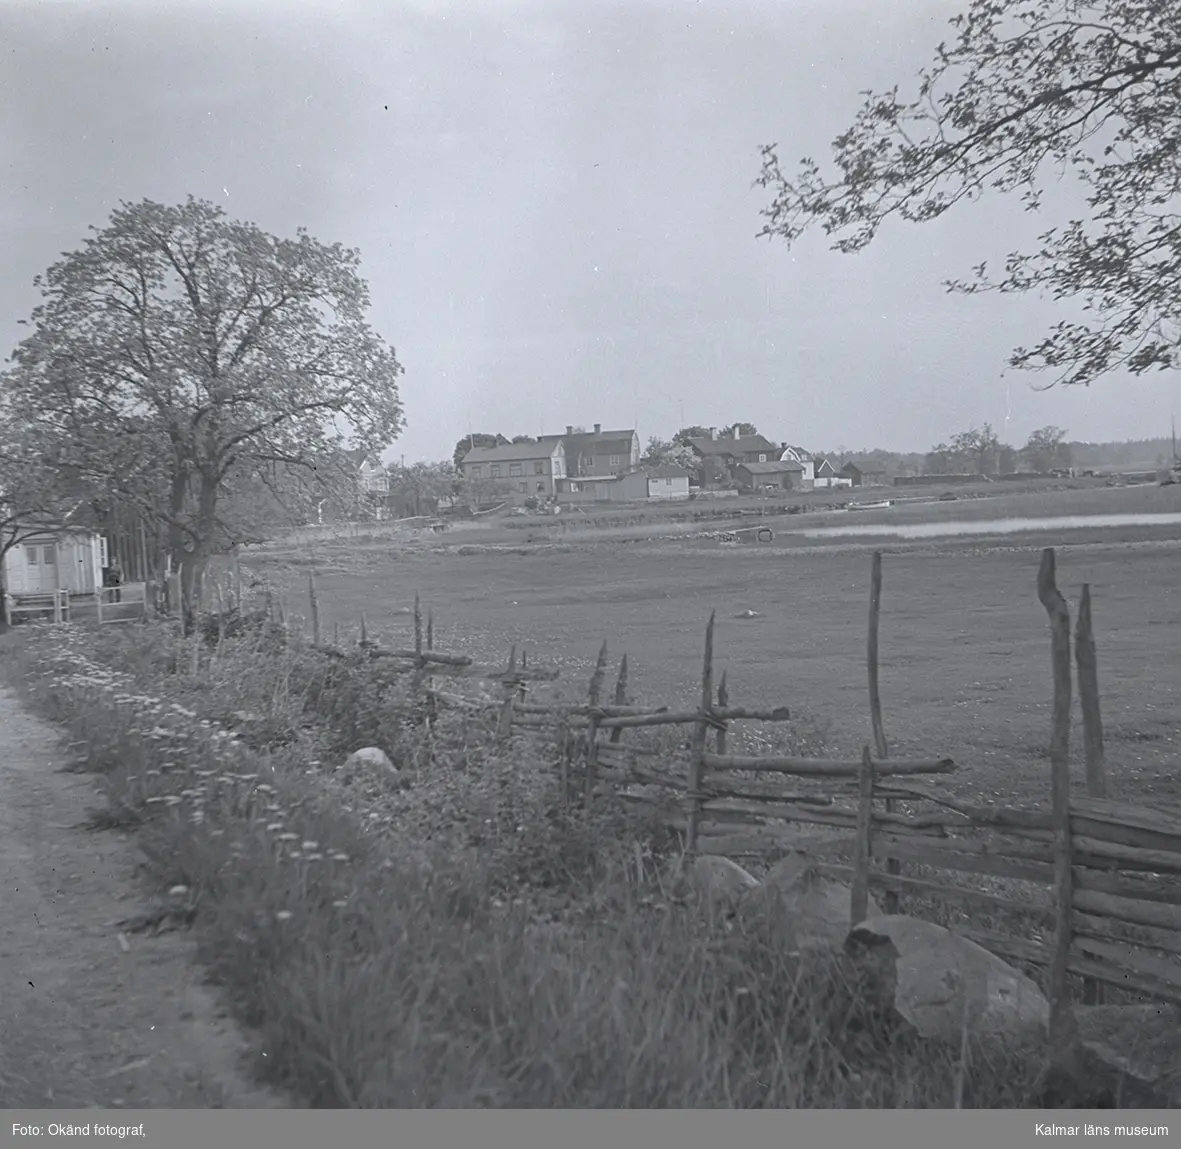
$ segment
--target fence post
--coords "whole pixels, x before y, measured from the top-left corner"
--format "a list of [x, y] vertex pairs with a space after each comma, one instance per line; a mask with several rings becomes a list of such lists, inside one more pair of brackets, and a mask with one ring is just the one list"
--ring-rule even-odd
[[591, 711], [588, 717], [586, 762], [584, 784], [584, 805], [589, 808], [591, 803], [597, 774], [598, 732], [601, 715], [598, 711], [601, 701], [601, 694], [607, 666], [608, 648], [606, 641], [603, 641], [591, 680], [588, 694]]
[[1072, 936], [1072, 849], [1070, 815], [1070, 780], [1069, 743], [1071, 700], [1070, 620], [1069, 607], [1055, 584], [1055, 549], [1047, 547], [1043, 552], [1037, 583], [1038, 597], [1047, 612], [1050, 621], [1053, 680], [1052, 727], [1050, 749], [1052, 812], [1054, 827], [1054, 871], [1055, 929], [1048, 980], [1051, 1054], [1059, 1062], [1069, 1061], [1074, 1051], [1075, 1023], [1069, 992], [1067, 967]]
[[[1097, 670], [1096, 650], [1093, 632], [1090, 586], [1083, 583], [1076, 622], [1075, 649], [1080, 704], [1082, 710], [1087, 789], [1089, 797], [1100, 799], [1107, 798], [1103, 736]], [[1085, 979], [1083, 987], [1085, 1004], [1102, 1004], [1106, 996], [1105, 984], [1093, 979]]]
[[[321, 629], [318, 594], [315, 579], [314, 571], [309, 570], [309, 600], [312, 625], [312, 635], [314, 644], [321, 645]], [[241, 611], [241, 602], [237, 608]]]
[[505, 745], [511, 737], [511, 729], [513, 717], [514, 685], [514, 675], [516, 667], [516, 644], [512, 645], [508, 662], [508, 668], [504, 680], [505, 697], [503, 702], [498, 720], [496, 734], [496, 741], [499, 747]]
[[869, 747], [864, 746], [859, 774], [859, 792], [856, 835], [853, 860], [854, 872], [851, 893], [851, 928], [865, 920], [868, 915], [869, 882], [874, 792], [874, 767]]
[[[621, 660], [614, 695], [614, 703], [618, 706], [626, 706], [626, 693], [628, 677], [628, 659], [625, 653]], [[609, 739], [610, 743], [619, 743], [622, 737], [623, 727], [614, 727], [611, 732]]]
[[713, 701], [713, 646], [716, 611], [712, 611], [706, 630], [703, 663], [700, 716], [695, 726], [689, 769], [686, 799], [689, 804], [687, 819], [686, 854], [690, 857], [695, 856], [702, 814], [702, 788], [704, 777], [704, 757]]
[[[716, 751], [719, 756], [725, 755], [727, 751], [727, 738], [728, 722], [722, 722], [719, 726], [716, 733]], [[720, 708], [725, 709], [729, 703], [729, 695], [727, 681], [727, 672], [723, 671], [717, 691], [717, 700]]]
[[[872, 729], [876, 753], [884, 761], [888, 756], [888, 744], [885, 736], [879, 687], [879, 632], [882, 580], [882, 553], [876, 550], [872, 557], [870, 606], [867, 651], [868, 682]], [[898, 894], [890, 889], [884, 894], [883, 907], [888, 914], [896, 913], [898, 909]], [[888, 858], [886, 862], [886, 873], [896, 875], [901, 873], [901, 865], [897, 858]], [[895, 800], [887, 798], [886, 811], [893, 812], [896, 808]]]

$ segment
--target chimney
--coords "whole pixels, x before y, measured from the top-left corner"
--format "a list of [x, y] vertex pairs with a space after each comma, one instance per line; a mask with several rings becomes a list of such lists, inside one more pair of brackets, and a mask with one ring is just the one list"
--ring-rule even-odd
[[596, 435], [601, 433], [601, 423], [594, 423], [594, 432]]
[[739, 427], [735, 426], [733, 433], [733, 439], [738, 441], [741, 437], [741, 432]]
[[711, 440], [717, 440], [718, 436], [718, 432], [716, 427], [711, 427], [709, 432], [709, 436]]
[[566, 430], [566, 435], [569, 436], [573, 435], [573, 425], [567, 425]]

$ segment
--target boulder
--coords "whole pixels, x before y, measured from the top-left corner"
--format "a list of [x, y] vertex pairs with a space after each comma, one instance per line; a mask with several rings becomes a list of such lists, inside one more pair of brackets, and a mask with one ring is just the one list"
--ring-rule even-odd
[[1086, 1069], [1088, 1077], [1099, 1076], [1095, 1063], [1105, 1068], [1120, 1107], [1181, 1108], [1181, 1007], [1163, 1004], [1075, 1006], [1075, 1014], [1079, 1044], [1091, 1063]]
[[376, 747], [365, 747], [352, 753], [341, 766], [339, 773], [349, 778], [360, 776], [396, 781], [400, 784], [402, 780], [400, 772], [384, 751]]
[[848, 953], [869, 947], [880, 955], [882, 938], [890, 940], [895, 968], [894, 1009], [924, 1037], [959, 1042], [965, 1025], [970, 1036], [1000, 1038], [1043, 1043], [1049, 1022], [1049, 1003], [1036, 984], [998, 957], [977, 944], [938, 925], [904, 915], [872, 916], [848, 934], [846, 945]]
[[[744, 907], [748, 912], [769, 898], [774, 899], [781, 914], [781, 920], [790, 927], [794, 948], [805, 948], [814, 944], [833, 943], [839, 945], [845, 941], [852, 923], [851, 888], [843, 882], [819, 875], [806, 854], [793, 852], [774, 865], [769, 871], [757, 892], [752, 891], [744, 897]], [[882, 913], [876, 903], [869, 898], [868, 917], [878, 917]]]
[[694, 858], [690, 864], [679, 873], [679, 878], [687, 887], [711, 900], [734, 900], [745, 892], [758, 887], [760, 881], [728, 857], [713, 855], [703, 855]]

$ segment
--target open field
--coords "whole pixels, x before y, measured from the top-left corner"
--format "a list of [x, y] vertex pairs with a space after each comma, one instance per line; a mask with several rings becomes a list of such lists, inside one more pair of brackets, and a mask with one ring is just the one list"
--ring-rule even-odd
[[[385, 548], [335, 552], [321, 570], [321, 603], [326, 622], [354, 628], [363, 609], [371, 627], [385, 634], [409, 630], [403, 611], [417, 591], [435, 612], [437, 645], [501, 658], [513, 642], [526, 645], [536, 660], [558, 665], [571, 689], [581, 692], [603, 639], [615, 657], [629, 653], [633, 694], [646, 700], [692, 703], [697, 687], [703, 629], [711, 609], [718, 609], [717, 673], [727, 669], [733, 698], [752, 707], [787, 704], [831, 726], [830, 738], [843, 753], [871, 740], [864, 664], [871, 545], [779, 539], [771, 546], [723, 546], [706, 542], [589, 543], [460, 554], [452, 547], [399, 552], [396, 561]], [[1003, 801], [1047, 801], [1051, 686], [1047, 619], [1034, 590], [1040, 547], [1059, 547], [1059, 583], [1073, 606], [1082, 582], [1091, 583], [1112, 797], [1181, 799], [1179, 722], [1181, 591], [1178, 587], [1181, 526], [1030, 533], [1006, 539], [885, 544], [881, 677], [887, 737], [895, 755], [951, 754], [962, 767], [952, 786]], [[1127, 489], [1005, 497], [1004, 513], [1087, 513], [1177, 509], [1177, 489]], [[247, 561], [278, 576], [299, 611], [308, 557], [276, 554]], [[963, 500], [924, 508], [932, 516], [967, 510]], [[749, 608], [756, 619], [734, 618]]]

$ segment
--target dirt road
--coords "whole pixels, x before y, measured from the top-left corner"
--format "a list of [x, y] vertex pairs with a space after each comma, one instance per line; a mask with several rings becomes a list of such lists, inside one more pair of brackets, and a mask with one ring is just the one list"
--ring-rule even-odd
[[244, 1072], [246, 1042], [203, 983], [190, 938], [178, 932], [150, 936], [122, 931], [117, 923], [147, 909], [146, 894], [136, 872], [142, 861], [133, 842], [118, 833], [90, 831], [79, 824], [104, 803], [92, 777], [61, 771], [70, 757], [58, 731], [23, 710], [13, 694], [0, 689], [0, 1108], [174, 1107], [181, 1108], [279, 1108], [288, 1103], [250, 1084]]

